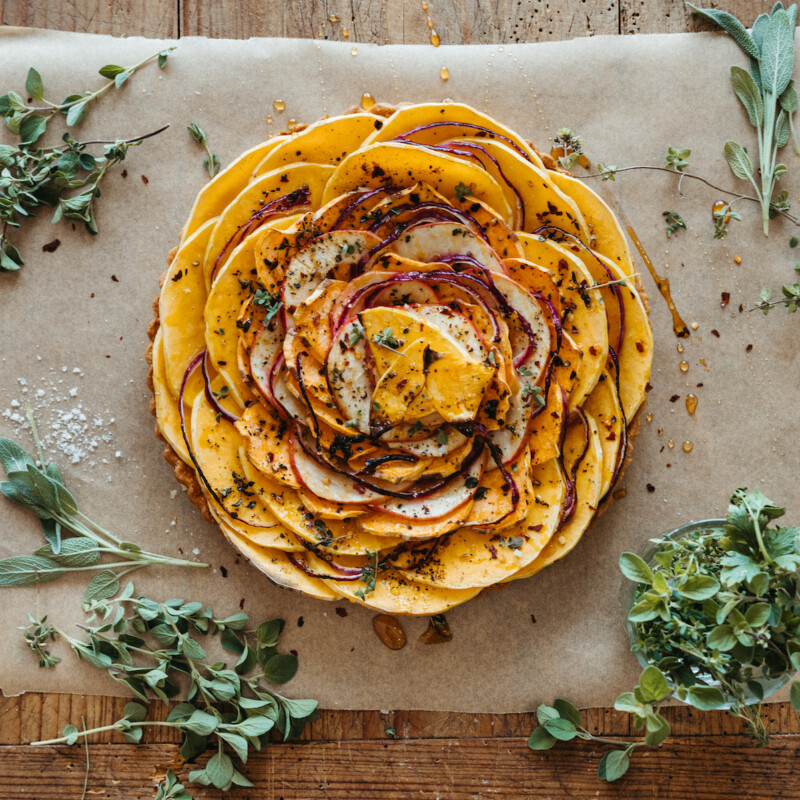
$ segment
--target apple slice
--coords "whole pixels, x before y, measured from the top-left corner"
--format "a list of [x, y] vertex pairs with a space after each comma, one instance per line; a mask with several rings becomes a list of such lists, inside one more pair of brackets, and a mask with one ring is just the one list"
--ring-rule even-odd
[[535, 404], [533, 394], [526, 390], [526, 384], [519, 382], [512, 390], [504, 423], [501, 428], [489, 432], [490, 439], [499, 451], [503, 465], [509, 464], [517, 458], [527, 444], [531, 423], [540, 407]]
[[501, 260], [489, 245], [462, 225], [450, 222], [437, 222], [421, 225], [404, 232], [389, 246], [393, 251], [403, 257], [425, 262], [436, 262], [443, 256], [456, 256], [463, 255], [473, 258], [492, 272], [502, 273], [504, 268]]
[[330, 390], [340, 410], [358, 431], [367, 435], [370, 431], [369, 421], [373, 387], [367, 363], [367, 347], [360, 322], [354, 318], [345, 323], [334, 336], [325, 364], [327, 379]]
[[453, 427], [447, 425], [440, 428], [434, 436], [425, 438], [418, 441], [396, 442], [390, 442], [388, 447], [425, 458], [446, 456], [458, 449], [466, 442], [467, 437]]
[[386, 306], [402, 306], [420, 304], [436, 304], [438, 300], [437, 294], [432, 288], [422, 281], [413, 280], [387, 287], [379, 291], [369, 302], [369, 307]]
[[306, 453], [293, 433], [290, 443], [292, 467], [300, 484], [310, 492], [320, 498], [339, 504], [362, 504], [383, 500], [385, 496], [360, 485], [346, 476], [326, 467]]
[[314, 239], [297, 253], [287, 266], [282, 285], [282, 293], [285, 306], [290, 313], [304, 300], [309, 297], [324, 279], [349, 280], [350, 265], [357, 264], [366, 253], [381, 241], [378, 237], [366, 231], [337, 231], [329, 232]]
[[486, 464], [486, 454], [485, 449], [462, 474], [451, 480], [439, 491], [427, 496], [415, 499], [392, 498], [379, 503], [370, 503], [375, 510], [403, 518], [423, 520], [436, 519], [452, 512], [471, 499], [475, 493]]
[[277, 316], [269, 324], [261, 326], [257, 332], [249, 350], [250, 368], [249, 372], [264, 397], [269, 398], [271, 394], [271, 390], [269, 386], [271, 373], [276, 359], [281, 352], [283, 347], [284, 329]]

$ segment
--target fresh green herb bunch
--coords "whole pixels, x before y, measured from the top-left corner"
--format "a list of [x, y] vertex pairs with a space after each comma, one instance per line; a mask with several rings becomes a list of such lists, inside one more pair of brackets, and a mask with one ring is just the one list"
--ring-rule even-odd
[[[40, 666], [53, 666], [49, 648], [53, 640], [64, 639], [78, 656], [126, 686], [140, 701], [126, 704], [122, 718], [111, 725], [82, 731], [72, 724], [65, 726], [62, 737], [33, 744], [74, 743], [80, 739], [105, 730], [118, 730], [129, 742], [140, 742], [145, 726], [173, 727], [184, 735], [181, 753], [185, 759], [193, 759], [209, 749], [216, 751], [204, 768], [190, 772], [190, 781], [223, 789], [252, 785], [234, 765], [229, 750], [244, 764], [250, 752], [266, 746], [271, 731], [276, 730], [286, 739], [300, 735], [306, 724], [318, 716], [316, 700], [285, 698], [268, 686], [286, 683], [294, 677], [298, 666], [297, 656], [278, 652], [277, 644], [285, 622], [279, 618], [263, 622], [255, 630], [248, 630], [249, 616], [242, 612], [220, 619], [201, 603], [174, 599], [161, 602], [134, 596], [134, 586], [129, 582], [120, 595], [111, 599], [99, 599], [84, 605], [90, 617], [82, 627], [87, 639], [77, 639], [42, 620], [31, 619], [31, 625], [24, 629], [26, 641], [39, 658]], [[147, 704], [153, 696], [165, 702], [177, 698], [185, 676], [190, 681], [186, 699], [171, 710], [166, 721], [147, 720]], [[199, 639], [218, 635], [222, 647], [237, 658], [233, 666], [209, 658]]]
[[[784, 515], [785, 510], [776, 506], [760, 492], [741, 489], [733, 493], [726, 520], [721, 527], [697, 527], [676, 538], [655, 539], [656, 548], [652, 565], [632, 553], [623, 553], [619, 563], [625, 576], [638, 584], [629, 617], [639, 638], [632, 648], [669, 677], [677, 697], [703, 710], [728, 706], [731, 714], [743, 719], [760, 745], [769, 739], [758, 706], [748, 705], [748, 698], [763, 699], [765, 682], [793, 674], [800, 666], [800, 606], [798, 576], [800, 565], [800, 527], [770, 527], [770, 522]], [[792, 701], [800, 707], [800, 683], [793, 682]]]
[[[0, 437], [0, 460], [7, 474], [8, 481], [0, 482], [0, 492], [12, 501], [28, 508], [38, 516], [46, 543], [32, 554], [0, 559], [0, 588], [38, 585], [55, 580], [71, 572], [97, 572], [87, 586], [84, 602], [112, 596], [119, 591], [121, 577], [140, 568], [153, 564], [206, 568], [207, 564], [179, 559], [145, 551], [136, 543], [120, 539], [90, 519], [79, 510], [76, 500], [65, 486], [59, 468], [53, 463], [46, 463], [33, 419], [29, 414], [41, 466], [37, 466], [33, 457], [12, 440]], [[99, 563], [103, 555], [113, 556], [114, 562]], [[64, 539], [65, 530], [75, 535]]]
[[[701, 9], [688, 2], [689, 8], [717, 24], [733, 38], [749, 59], [749, 71], [737, 66], [731, 66], [732, 85], [757, 133], [758, 155], [758, 170], [754, 165], [745, 148], [731, 139], [724, 144], [725, 157], [734, 175], [751, 183], [762, 208], [763, 231], [765, 236], [769, 234], [769, 220], [776, 212], [788, 209], [785, 195], [772, 198], [777, 182], [787, 170], [786, 165], [777, 162], [778, 151], [787, 144], [791, 133], [796, 151], [800, 155], [800, 148], [793, 124], [793, 116], [798, 107], [798, 97], [792, 77], [794, 58], [794, 35], [797, 19], [797, 7], [794, 3], [787, 9], [778, 1], [769, 14], [764, 13], [757, 17], [750, 32], [730, 13], [714, 9]], [[760, 173], [760, 186], [756, 178]]]
[[[60, 103], [46, 99], [42, 77], [36, 69], [30, 68], [26, 82], [27, 100], [12, 90], [0, 97], [0, 114], [7, 129], [20, 139], [17, 144], [0, 144], [0, 272], [17, 271], [24, 263], [21, 254], [8, 238], [9, 228], [19, 228], [24, 220], [34, 216], [34, 211], [42, 206], [55, 207], [53, 223], [64, 217], [84, 222], [87, 230], [93, 235], [98, 231], [94, 213], [94, 201], [100, 194], [100, 184], [110, 168], [125, 159], [128, 148], [163, 130], [126, 140], [78, 142], [66, 131], [62, 137], [63, 145], [45, 148], [38, 144], [54, 117], [63, 113], [67, 127], [77, 125], [84, 120], [94, 103], [111, 88], [119, 89], [138, 69], [157, 59], [160, 68], [165, 66], [171, 47], [129, 67], [106, 65], [98, 72], [109, 81], [96, 91], [70, 95]], [[102, 155], [93, 155], [86, 149], [91, 145], [107, 145]]]
[[755, 307], [761, 310], [766, 316], [775, 306], [784, 305], [788, 313], [795, 313], [800, 307], [800, 283], [793, 284], [784, 284], [781, 288], [781, 296], [775, 300], [772, 299], [772, 293], [769, 287], [762, 288], [760, 297], [760, 301]]

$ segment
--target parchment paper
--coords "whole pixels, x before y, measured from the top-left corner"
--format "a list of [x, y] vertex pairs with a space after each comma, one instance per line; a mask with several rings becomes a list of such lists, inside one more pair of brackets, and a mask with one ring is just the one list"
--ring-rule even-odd
[[[136, 589], [157, 596], [204, 600], [224, 615], [242, 607], [257, 620], [282, 615], [288, 620], [283, 646], [298, 651], [301, 667], [286, 693], [318, 698], [323, 706], [357, 709], [398, 708], [485, 712], [520, 711], [564, 694], [582, 705], [607, 705], [639, 675], [623, 629], [622, 596], [626, 584], [617, 567], [618, 554], [686, 521], [724, 514], [730, 491], [742, 485], [761, 488], [797, 518], [798, 339], [796, 318], [737, 311], [756, 302], [762, 285], [794, 281], [789, 223], [773, 220], [769, 240], [761, 235], [759, 208], [745, 200], [736, 204], [743, 217], [724, 241], [712, 240], [711, 207], [718, 193], [685, 179], [679, 197], [676, 177], [655, 172], [621, 173], [613, 183], [593, 182], [637, 230], [656, 264], [672, 281], [675, 300], [687, 322], [699, 323], [680, 355], [667, 310], [647, 273], [642, 276], [651, 298], [656, 348], [648, 412], [624, 484], [628, 496], [616, 501], [571, 555], [532, 579], [490, 592], [447, 614], [454, 636], [452, 643], [429, 647], [418, 642], [425, 620], [402, 620], [410, 642], [401, 652], [388, 651], [373, 634], [370, 610], [315, 601], [276, 587], [234, 553], [180, 492], [152, 431], [144, 355], [157, 281], [195, 195], [205, 181], [201, 151], [184, 129], [192, 120], [204, 127], [223, 164], [293, 119], [309, 121], [342, 111], [370, 91], [378, 101], [458, 99], [489, 112], [546, 148], [560, 126], [581, 132], [592, 163], [662, 165], [668, 145], [692, 148], [691, 169], [722, 186], [749, 189], [730, 174], [721, 152], [726, 138], [736, 138], [755, 152], [755, 138], [729, 86], [728, 65], [745, 61], [736, 46], [721, 34], [587, 38], [567, 43], [473, 47], [371, 46], [309, 41], [182, 39], [164, 72], [150, 66], [98, 105], [80, 131], [81, 139], [127, 137], [171, 123], [170, 130], [130, 151], [125, 180], [118, 169], [107, 181], [99, 207], [99, 237], [48, 224], [46, 211], [19, 241], [28, 263], [18, 275], [0, 275], [0, 432], [31, 446], [29, 434], [12, 421], [15, 402], [32, 401], [43, 433], [79, 404], [97, 443], [74, 464], [55, 446], [49, 448], [84, 510], [99, 522], [150, 549], [207, 560], [215, 571], [152, 568], [136, 574]], [[56, 671], [39, 670], [16, 629], [36, 607], [64, 626], [82, 619], [80, 599], [86, 580], [78, 577], [34, 589], [5, 589], [0, 595], [0, 685], [7, 695], [27, 690], [115, 693], [121, 688], [66, 652]], [[95, 70], [105, 63], [131, 64], [164, 46], [156, 41], [1, 28], [0, 87], [22, 91], [28, 66], [36, 65], [52, 98], [100, 85]], [[42, 542], [36, 519], [4, 500], [0, 502], [0, 556], [30, 552]], [[789, 199], [798, 203], [800, 159], [787, 147]], [[662, 215], [666, 209], [678, 210], [690, 227], [667, 240]], [[700, 398], [694, 419], [683, 408], [689, 390]], [[52, 254], [40, 247], [57, 236], [63, 244]], [[281, 115], [272, 106], [277, 98], [287, 103]], [[721, 308], [721, 292], [730, 292], [730, 305]], [[442, 65], [449, 67], [449, 82], [440, 79]]]

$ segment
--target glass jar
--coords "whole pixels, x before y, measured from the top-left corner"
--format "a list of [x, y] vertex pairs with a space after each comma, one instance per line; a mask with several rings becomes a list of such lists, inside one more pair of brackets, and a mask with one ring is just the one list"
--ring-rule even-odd
[[[754, 670], [753, 680], [757, 680], [763, 688], [763, 698], [752, 691], [746, 684], [742, 684], [743, 694], [747, 705], [753, 705], [775, 693], [789, 682], [791, 676], [788, 672], [775, 678], [764, 676], [760, 670]], [[639, 640], [637, 624], [629, 620], [628, 614], [637, 601], [637, 595], [643, 585], [628, 580], [628, 585], [624, 591], [624, 604], [625, 626], [632, 648]], [[722, 530], [726, 519], [708, 519], [686, 524], [663, 535], [661, 539], [679, 540], [689, 533], [699, 530]], [[650, 567], [656, 566], [655, 555], [660, 545], [650, 541], [646, 550], [639, 554]], [[696, 676], [711, 686], [720, 686], [709, 674], [703, 674], [695, 671]], [[640, 651], [633, 651], [643, 669], [650, 664], [646, 654]], [[732, 705], [732, 701], [728, 701], [721, 707], [727, 709]]]

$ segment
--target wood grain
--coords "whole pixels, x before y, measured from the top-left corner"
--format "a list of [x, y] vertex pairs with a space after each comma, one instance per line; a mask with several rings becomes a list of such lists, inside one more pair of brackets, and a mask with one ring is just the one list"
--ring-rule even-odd
[[[704, 713], [682, 706], [665, 710], [674, 734], [660, 750], [637, 753], [634, 769], [617, 785], [598, 782], [595, 771], [602, 747], [573, 742], [543, 754], [529, 751], [525, 740], [536, 721], [533, 713], [498, 715], [408, 711], [326, 711], [306, 730], [300, 743], [277, 744], [251, 758], [246, 771], [258, 788], [228, 798], [364, 800], [508, 798], [646, 798], [654, 800], [703, 800], [800, 798], [794, 767], [800, 755], [800, 720], [788, 704], [770, 704], [763, 711], [774, 737], [769, 748], [755, 749], [739, 721], [721, 712]], [[428, 12], [415, 0], [79, 0], [0, 0], [0, 24], [96, 33], [173, 38], [186, 35], [218, 37], [286, 36], [382, 43], [425, 43], [430, 41], [428, 14], [442, 44], [548, 41], [598, 34], [667, 33], [712, 28], [688, 13], [682, 0], [428, 0]], [[85, 752], [79, 747], [29, 747], [29, 742], [58, 736], [68, 721], [94, 727], [111, 724], [122, 715], [124, 699], [73, 695], [30, 694], [7, 699], [0, 694], [0, 798], [52, 800], [82, 796]], [[180, 738], [167, 728], [147, 729], [142, 745], [130, 745], [109, 732], [93, 737], [88, 797], [109, 800], [152, 798], [155, 784], [170, 767], [186, 778], [191, 767], [182, 764], [176, 744]], [[597, 736], [631, 737], [630, 716], [607, 708], [582, 711], [583, 724]], [[734, 13], [747, 24], [773, 4], [762, 0], [721, 0], [711, 4]], [[195, 800], [222, 796], [213, 790], [191, 787]], [[168, 709], [164, 704], [152, 704], [151, 719], [165, 719]], [[392, 739], [385, 731], [392, 726], [400, 738]]]
[[75, 32], [84, 32], [122, 36], [144, 36], [154, 38], [173, 38], [178, 36], [177, 0], [126, 0], [122, 2], [107, 0], [0, 0], [0, 24], [16, 26], [45, 28]]

